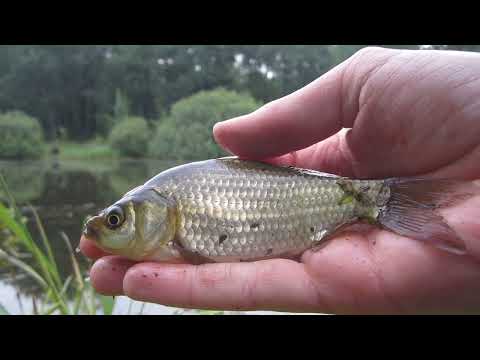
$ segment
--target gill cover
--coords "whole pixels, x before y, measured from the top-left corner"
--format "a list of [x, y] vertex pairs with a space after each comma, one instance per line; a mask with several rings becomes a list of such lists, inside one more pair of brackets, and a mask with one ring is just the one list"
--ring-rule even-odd
[[173, 239], [176, 231], [176, 203], [173, 197], [162, 193], [157, 189], [152, 186], [147, 188], [142, 188], [130, 194], [119, 202], [128, 204], [132, 207], [133, 229], [134, 236], [128, 250], [123, 254], [129, 257], [137, 259], [141, 259], [153, 252]]

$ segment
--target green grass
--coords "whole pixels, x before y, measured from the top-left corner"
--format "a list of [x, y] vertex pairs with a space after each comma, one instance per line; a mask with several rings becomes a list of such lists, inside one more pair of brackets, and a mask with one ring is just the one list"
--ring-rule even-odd
[[2, 304], [0, 304], [0, 315], [7, 315], [9, 314], [5, 308], [4, 308]]
[[[90, 284], [85, 281], [69, 241], [64, 234], [66, 251], [70, 254], [73, 273], [66, 280], [62, 282], [49, 241], [45, 234], [40, 220], [33, 208], [35, 219], [41, 235], [41, 246], [34, 241], [21, 216], [3, 178], [0, 173], [0, 186], [9, 197], [9, 208], [0, 203], [0, 223], [1, 227], [8, 230], [16, 240], [16, 247], [15, 252], [8, 248], [0, 249], [0, 259], [18, 268], [37, 282], [43, 289], [43, 295], [38, 304], [34, 308], [34, 313], [47, 315], [52, 314], [72, 315], [79, 314], [86, 314], [95, 315], [100, 307], [103, 314], [112, 314], [114, 307], [114, 300], [109, 297], [104, 297], [96, 294]], [[24, 262], [16, 255], [19, 251], [31, 254], [34, 262], [32, 266]], [[5, 309], [1, 306], [0, 313], [6, 313]], [[66, 295], [73, 292], [73, 298]]]
[[64, 141], [56, 143], [49, 143], [47, 147], [49, 156], [52, 156], [52, 151], [56, 145], [59, 149], [58, 158], [61, 160], [88, 160], [109, 159], [116, 158], [117, 155], [107, 142], [102, 142], [99, 140], [92, 140], [94, 141], [82, 142], [78, 142]]

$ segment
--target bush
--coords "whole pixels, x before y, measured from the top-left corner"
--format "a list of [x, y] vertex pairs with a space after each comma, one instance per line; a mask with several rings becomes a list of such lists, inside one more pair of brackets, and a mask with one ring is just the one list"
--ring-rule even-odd
[[141, 157], [147, 155], [149, 136], [150, 131], [146, 120], [140, 117], [127, 117], [113, 127], [109, 137], [109, 141], [113, 149], [115, 149], [120, 155], [128, 157]]
[[43, 131], [38, 120], [20, 111], [12, 111], [0, 115], [0, 158], [9, 159], [17, 159], [38, 158], [43, 154], [44, 146], [44, 136]]
[[251, 112], [262, 105], [249, 95], [226, 90], [221, 88], [216, 90], [202, 91], [190, 97], [181, 100], [173, 105], [169, 116], [161, 121], [157, 128], [156, 133], [149, 145], [149, 153], [154, 157], [172, 160], [193, 160], [220, 157], [227, 154], [215, 143], [212, 134], [214, 123]]

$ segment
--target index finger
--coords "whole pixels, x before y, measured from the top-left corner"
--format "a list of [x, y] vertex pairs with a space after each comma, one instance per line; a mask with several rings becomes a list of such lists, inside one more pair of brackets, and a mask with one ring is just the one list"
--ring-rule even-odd
[[217, 143], [230, 152], [241, 157], [250, 158], [259, 160], [273, 158], [303, 149], [332, 137], [343, 128], [352, 128], [357, 116], [360, 111], [359, 107], [363, 87], [367, 80], [389, 59], [402, 52], [401, 50], [391, 49], [364, 48], [348, 59], [306, 86], [291, 94], [267, 104], [255, 112], [216, 124], [213, 131]]
[[138, 301], [158, 303], [172, 307], [235, 310], [266, 310], [312, 312], [318, 309], [318, 304], [316, 291], [303, 265], [291, 260], [276, 259], [251, 263], [221, 263], [200, 265], [178, 264], [143, 263], [135, 265], [127, 271], [123, 280], [123, 289], [125, 295]]
[[309, 85], [285, 97], [269, 103], [252, 113], [216, 124], [213, 130], [215, 139], [220, 145], [234, 154], [243, 157], [262, 159], [281, 155], [304, 148], [327, 138], [336, 133], [342, 128], [341, 115], [342, 100], [341, 93], [341, 81], [342, 66], [327, 73]]

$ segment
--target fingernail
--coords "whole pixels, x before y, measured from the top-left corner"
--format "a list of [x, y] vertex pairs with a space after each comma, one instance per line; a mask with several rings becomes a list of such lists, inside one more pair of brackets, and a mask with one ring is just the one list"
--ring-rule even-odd
[[226, 124], [235, 122], [239, 117], [235, 117], [233, 118], [227, 119], [216, 123], [213, 128], [215, 132], [215, 129], [217, 129], [222, 126], [225, 126]]
[[220, 122], [215, 124], [213, 128], [213, 136], [216, 143], [226, 151], [231, 154], [232, 154], [232, 152], [224, 142], [221, 137], [221, 134], [219, 137], [218, 131], [219, 127], [223, 126], [222, 124], [226, 122], [224, 121], [225, 122]]
[[223, 124], [227, 121], [223, 121], [219, 122], [218, 121], [215, 125], [214, 123], [213, 129], [214, 135], [217, 130], [218, 132], [219, 127], [224, 126], [221, 124]]

